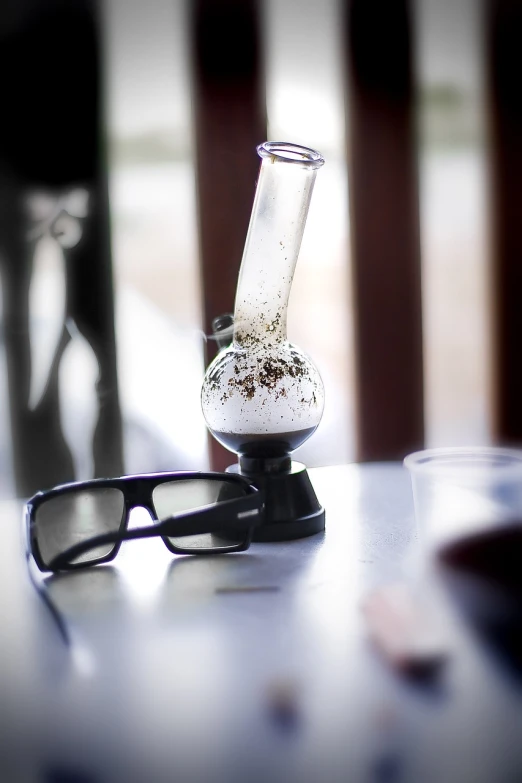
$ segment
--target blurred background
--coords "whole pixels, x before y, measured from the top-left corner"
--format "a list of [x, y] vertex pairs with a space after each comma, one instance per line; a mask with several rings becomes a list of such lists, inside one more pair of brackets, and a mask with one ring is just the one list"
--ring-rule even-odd
[[[353, 287], [353, 199], [358, 197], [365, 171], [350, 179], [358, 130], [351, 114], [364, 111], [357, 80], [357, 59], [349, 58], [355, 3], [333, 0], [263, 0], [239, 3], [172, 0], [106, 0], [102, 3], [19, 0], [0, 11], [0, 57], [4, 65], [26, 35], [30, 63], [6, 68], [13, 108], [23, 103], [26, 135], [22, 166], [11, 153], [12, 139], [0, 136], [2, 195], [0, 288], [0, 495], [23, 494], [56, 481], [104, 473], [221, 467], [228, 462], [211, 451], [199, 404], [200, 385], [213, 346], [206, 341], [210, 317], [231, 309], [230, 291], [221, 311], [208, 312], [209, 266], [223, 263], [208, 250], [209, 205], [245, 171], [243, 210], [230, 209], [219, 225], [243, 241], [254, 193], [257, 164], [255, 145], [265, 139], [230, 124], [242, 121], [236, 93], [227, 105], [226, 79], [253, 72], [260, 122], [266, 121], [266, 138], [295, 142], [321, 150], [327, 162], [317, 179], [291, 296], [288, 337], [313, 356], [326, 385], [324, 422], [296, 456], [310, 466], [340, 463], [368, 456], [359, 446], [357, 417], [362, 415], [355, 376], [365, 359], [357, 349], [362, 327], [357, 321], [359, 291]], [[404, 19], [408, 49], [407, 97], [418, 206], [418, 261], [421, 270], [423, 391], [419, 401], [425, 425], [413, 445], [480, 444], [498, 437], [493, 424], [490, 197], [488, 121], [493, 104], [486, 94], [486, 5], [474, 0], [414, 0], [410, 3], [371, 1], [377, 41], [386, 36], [379, 15], [386, 6]], [[210, 6], [235, 14], [238, 40], [253, 29], [259, 50], [237, 46], [219, 72], [219, 27], [212, 42], [201, 30]], [[53, 46], [65, 49], [49, 63], [48, 14], [65, 18]], [[360, 47], [369, 46], [377, 67], [386, 72], [389, 54], [361, 34]], [[379, 237], [382, 203], [365, 214], [372, 233]], [[393, 289], [394, 267], [383, 257], [384, 298]], [[76, 174], [73, 156], [94, 156], [97, 163]], [[87, 110], [91, 112], [96, 145], [82, 136]], [[68, 150], [62, 178], [53, 176], [54, 159]], [[221, 79], [218, 106], [211, 96], [213, 66]], [[85, 244], [96, 218], [105, 226], [95, 243]], [[61, 411], [47, 431], [42, 422], [52, 405]], [[241, 248], [230, 261], [229, 279], [236, 280]], [[52, 465], [60, 448], [68, 456], [41, 474], [40, 464]], [[73, 43], [91, 29], [85, 51]], [[230, 142], [239, 146], [237, 157], [223, 140], [232, 127]], [[23, 213], [25, 222], [12, 219], [12, 203]], [[98, 417], [108, 404], [111, 411], [102, 427]], [[20, 121], [6, 109], [2, 123]], [[401, 178], [391, 202], [402, 200]], [[385, 415], [394, 418], [393, 393]], [[84, 272], [76, 279], [75, 253]], [[29, 335], [28, 346], [20, 343], [20, 332]], [[39, 158], [46, 159], [47, 171], [34, 163]], [[397, 357], [397, 374], [408, 359]], [[24, 241], [12, 236], [15, 223]], [[79, 23], [71, 8], [82, 9]], [[99, 448], [92, 458], [93, 437]]]

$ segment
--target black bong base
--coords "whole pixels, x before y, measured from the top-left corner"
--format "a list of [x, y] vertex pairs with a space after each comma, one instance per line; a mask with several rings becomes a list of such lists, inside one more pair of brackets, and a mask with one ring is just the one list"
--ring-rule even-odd
[[301, 463], [291, 461], [289, 456], [273, 458], [252, 458], [241, 456], [238, 464], [230, 466], [227, 471], [238, 473], [247, 477], [261, 490], [265, 492], [265, 523], [255, 529], [253, 540], [259, 542], [271, 542], [291, 540], [310, 536], [325, 530], [325, 512], [318, 501], [305, 466]]

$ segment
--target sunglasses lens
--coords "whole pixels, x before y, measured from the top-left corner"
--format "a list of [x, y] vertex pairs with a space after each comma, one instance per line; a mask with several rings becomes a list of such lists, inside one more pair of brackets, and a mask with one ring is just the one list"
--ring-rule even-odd
[[[37, 508], [35, 516], [36, 539], [42, 559], [46, 565], [55, 557], [77, 543], [101, 534], [118, 531], [123, 520], [124, 508], [124, 496], [120, 490], [112, 488], [93, 488], [86, 490], [74, 491], [48, 499]], [[75, 559], [72, 563], [90, 563], [106, 557], [114, 549], [115, 543], [92, 549]]]
[[[172, 515], [203, 508], [222, 502], [242, 497], [247, 494], [247, 489], [238, 482], [215, 479], [189, 479], [169, 482], [158, 485], [153, 492], [153, 501], [156, 513], [159, 519], [163, 519]], [[247, 537], [244, 531], [238, 531], [225, 525], [221, 531], [192, 535], [187, 535], [167, 538], [172, 546], [185, 550], [232, 550], [241, 546]]]

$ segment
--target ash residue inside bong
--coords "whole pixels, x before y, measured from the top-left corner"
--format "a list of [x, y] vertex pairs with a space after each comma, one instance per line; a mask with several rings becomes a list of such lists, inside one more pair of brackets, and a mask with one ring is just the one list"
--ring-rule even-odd
[[[258, 304], [259, 310], [255, 315], [249, 314], [248, 319], [242, 325], [240, 317], [235, 326], [235, 341], [245, 349], [250, 350], [260, 347], [271, 348], [273, 343], [274, 345], [286, 343], [286, 305], [281, 305], [273, 317], [265, 312], [265, 308], [269, 307], [269, 301], [263, 301]], [[246, 329], [243, 328], [247, 323], [250, 328]], [[271, 343], [266, 343], [267, 339], [271, 339]], [[281, 298], [281, 293], [278, 293], [278, 297]], [[286, 280], [283, 276], [282, 283]]]
[[310, 366], [306, 359], [287, 342], [286, 335], [286, 304], [272, 309], [269, 302], [260, 298], [256, 307], [249, 310], [247, 318], [238, 313], [235, 323], [233, 344], [207, 375], [208, 392], [214, 396], [214, 402], [224, 406], [235, 396], [240, 404], [253, 402], [261, 407], [268, 406], [273, 402], [287, 400], [291, 406], [297, 404], [301, 412], [305, 407], [315, 408], [318, 404], [316, 392], [317, 388], [315, 377], [310, 375]]
[[[280, 325], [281, 315], [279, 312], [276, 317], [265, 325], [264, 330], [270, 337], [271, 343], [266, 342], [267, 338], [253, 332], [244, 332], [237, 329], [236, 340], [244, 349], [250, 350], [254, 350], [261, 347], [270, 349], [273, 345], [281, 344], [285, 342], [285, 338], [280, 331]], [[264, 315], [260, 313], [260, 319]]]
[[[291, 349], [289, 361], [276, 356], [266, 356], [246, 359], [242, 362], [239, 358], [234, 365], [234, 374], [228, 381], [229, 390], [222, 395], [222, 403], [236, 390], [247, 400], [251, 400], [254, 396], [257, 389], [266, 389], [268, 393], [273, 393], [276, 399], [287, 396], [287, 390], [285, 386], [281, 386], [281, 382], [287, 379], [292, 386], [292, 381], [307, 377], [308, 373], [305, 362], [297, 355], [292, 355]], [[310, 404], [315, 401], [315, 394], [313, 394]], [[265, 346], [269, 349], [273, 346]], [[304, 403], [304, 398], [300, 401]]]
[[225, 372], [226, 366], [218, 363], [217, 365], [212, 368], [209, 374], [207, 379], [209, 390], [213, 392], [219, 392], [221, 384], [221, 378]]

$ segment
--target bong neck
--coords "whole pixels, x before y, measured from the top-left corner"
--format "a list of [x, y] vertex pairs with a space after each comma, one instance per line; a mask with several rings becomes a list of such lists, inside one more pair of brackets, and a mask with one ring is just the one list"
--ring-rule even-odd
[[287, 309], [294, 272], [300, 248], [317, 170], [324, 162], [318, 153], [296, 145], [268, 142], [257, 148], [262, 159], [255, 197], [241, 265], [234, 312], [234, 342], [237, 346], [255, 350], [257, 346], [267, 348], [287, 340]]
[[262, 267], [253, 267], [243, 277], [243, 284], [248, 276], [248, 284], [239, 285], [236, 296], [234, 319], [234, 341], [237, 346], [253, 349], [279, 344], [287, 340], [287, 315], [290, 292], [295, 266], [296, 258], [291, 265], [287, 261], [278, 268], [280, 278], [272, 285], [268, 285], [267, 277]]

